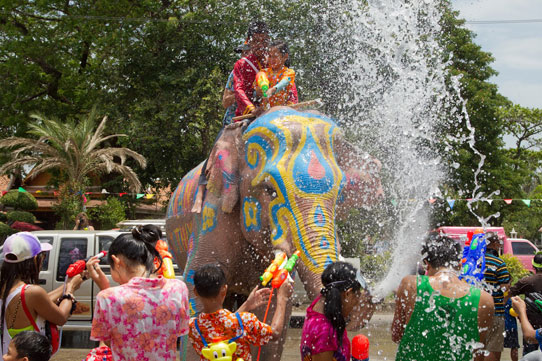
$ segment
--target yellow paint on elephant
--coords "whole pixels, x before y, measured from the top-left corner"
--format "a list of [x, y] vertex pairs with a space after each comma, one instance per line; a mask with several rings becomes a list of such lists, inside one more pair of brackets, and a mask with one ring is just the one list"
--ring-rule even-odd
[[204, 206], [202, 213], [202, 233], [204, 234], [214, 229], [216, 225], [216, 216], [217, 218], [216, 206], [209, 204], [211, 203], [206, 203]]
[[314, 272], [322, 272], [326, 265], [338, 259], [338, 250], [334, 227], [335, 207], [345, 176], [334, 158], [333, 149], [333, 139], [339, 130], [332, 121], [315, 116], [289, 114], [284, 116], [274, 118], [248, 129], [244, 136], [247, 146], [247, 161], [253, 168], [257, 168], [257, 174], [252, 180], [252, 186], [256, 186], [264, 181], [274, 186], [277, 195], [269, 204], [269, 212], [272, 231], [271, 243], [275, 246], [291, 238], [296, 248], [302, 251], [301, 258], [305, 265]]

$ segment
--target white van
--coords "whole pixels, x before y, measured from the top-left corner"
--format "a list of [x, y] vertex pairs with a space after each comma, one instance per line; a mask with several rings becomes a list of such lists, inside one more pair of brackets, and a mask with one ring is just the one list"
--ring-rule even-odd
[[[40, 241], [52, 244], [53, 248], [48, 254], [44, 261], [38, 283], [48, 292], [64, 284], [66, 269], [75, 261], [95, 255], [104, 250], [108, 250], [112, 242], [116, 237], [125, 232], [116, 230], [102, 231], [81, 231], [75, 230], [67, 231], [52, 230], [48, 231], [38, 231], [32, 232]], [[92, 318], [94, 312], [95, 298], [100, 288], [90, 279], [82, 283], [78, 291], [74, 295], [78, 301], [76, 310], [63, 329], [68, 331], [73, 330], [90, 331]], [[109, 265], [104, 257], [101, 261], [102, 269], [112, 285], [117, 285], [111, 278]], [[174, 268], [178, 279], [182, 279], [181, 273], [174, 261]]]

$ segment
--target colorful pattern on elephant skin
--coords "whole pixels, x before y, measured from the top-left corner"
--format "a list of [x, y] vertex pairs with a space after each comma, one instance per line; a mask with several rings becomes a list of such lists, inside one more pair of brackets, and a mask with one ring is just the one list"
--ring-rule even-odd
[[[330, 118], [310, 113], [302, 113], [291, 110], [279, 110], [260, 117], [247, 128], [244, 134], [247, 165], [258, 172], [251, 182], [253, 187], [263, 183], [274, 189], [277, 196], [269, 203], [269, 211], [273, 245], [277, 246], [285, 240], [289, 231], [295, 246], [302, 251], [301, 259], [312, 272], [322, 272], [326, 265], [338, 259], [338, 248], [334, 223], [336, 203], [345, 182], [345, 175], [339, 167], [333, 153], [333, 138], [340, 130]], [[307, 212], [307, 208], [313, 211]]]
[[261, 206], [257, 199], [250, 197], [245, 197], [243, 201], [243, 212], [244, 226], [247, 231], [259, 231], [261, 226], [260, 214], [261, 212]]
[[216, 227], [217, 221], [217, 206], [211, 203], [207, 202], [205, 202], [202, 212], [202, 234], [204, 234], [211, 231]]

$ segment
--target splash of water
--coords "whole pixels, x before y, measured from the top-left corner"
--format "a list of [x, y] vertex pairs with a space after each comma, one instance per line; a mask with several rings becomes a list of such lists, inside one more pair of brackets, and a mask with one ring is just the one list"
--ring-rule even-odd
[[352, 0], [339, 3], [330, 3], [322, 16], [323, 28], [325, 63], [333, 65], [336, 71], [328, 82], [331, 86], [325, 93], [329, 96], [326, 103], [333, 103], [351, 138], [356, 139], [357, 146], [380, 159], [383, 165], [383, 178], [388, 196], [396, 205], [398, 223], [390, 226], [394, 228], [392, 264], [387, 276], [373, 289], [376, 297], [383, 297], [396, 288], [402, 277], [411, 272], [419, 256], [421, 241], [429, 226], [429, 212], [427, 200], [432, 196], [439, 195], [439, 187], [445, 175], [440, 165], [441, 161], [435, 149], [438, 135], [438, 128], [447, 107], [457, 95], [451, 94], [446, 84], [447, 66], [440, 43], [442, 10], [433, 1], [423, 0], [406, 1], [400, 0], [369, 0], [365, 2]]

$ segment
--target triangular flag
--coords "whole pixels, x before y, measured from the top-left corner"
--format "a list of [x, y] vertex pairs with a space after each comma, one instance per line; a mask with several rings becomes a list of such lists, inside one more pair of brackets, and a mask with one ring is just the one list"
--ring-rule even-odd
[[36, 193], [38, 194], [43, 192], [41, 190], [37, 190]]
[[393, 199], [390, 201], [393, 206], [397, 206], [398, 202], [397, 204], [397, 200]]
[[121, 192], [123, 193], [119, 193], [119, 197], [121, 197], [127, 194], [126, 192]]
[[138, 194], [140, 193], [136, 194], [136, 199], [140, 199], [140, 198], [144, 197], [144, 194]]
[[23, 187], [19, 187], [18, 190], [20, 192], [27, 192]]
[[522, 200], [524, 204], [526, 204], [529, 208], [530, 206], [531, 200], [529, 199], [524, 199]]
[[474, 199], [470, 198], [465, 199], [469, 202], [470, 202]]
[[4, 196], [7, 192], [8, 191], [2, 191], [2, 196]]
[[509, 205], [512, 203], [512, 199], [504, 199], [505, 203]]
[[148, 199], [150, 199], [154, 197], [154, 194], [146, 194], [145, 198]]
[[431, 198], [428, 200], [430, 204], [432, 204], [437, 200], [435, 198]]
[[452, 211], [455, 203], [455, 200], [453, 199], [448, 199], [448, 201], [447, 201], [450, 207], [451, 210], [452, 208]]
[[110, 193], [105, 189], [106, 188], [102, 189], [101, 193], [104, 194]]
[[492, 205], [493, 200], [491, 199], [486, 199], [487, 203], [490, 205]]

